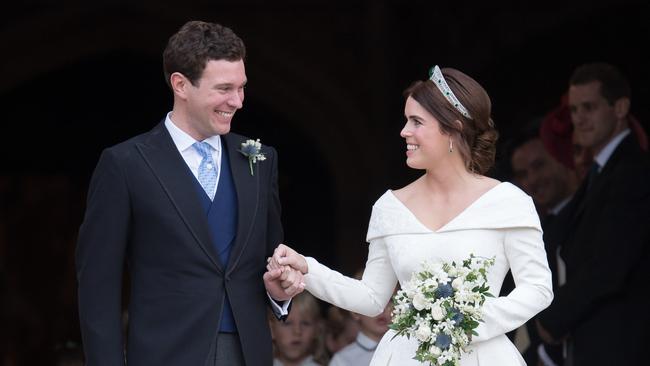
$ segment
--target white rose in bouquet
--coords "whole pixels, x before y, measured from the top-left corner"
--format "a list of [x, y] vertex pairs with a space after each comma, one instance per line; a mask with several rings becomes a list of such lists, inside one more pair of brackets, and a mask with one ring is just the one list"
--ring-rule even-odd
[[430, 327], [427, 324], [421, 323], [415, 334], [418, 339], [422, 342], [424, 342], [428, 341], [431, 336], [432, 332]]
[[418, 291], [413, 298], [413, 306], [418, 310], [422, 310], [428, 305], [428, 301], [423, 293]]
[[436, 304], [437, 305], [433, 305], [431, 309], [431, 314], [434, 320], [438, 321], [442, 320], [446, 316], [446, 312], [444, 310], [440, 305]]

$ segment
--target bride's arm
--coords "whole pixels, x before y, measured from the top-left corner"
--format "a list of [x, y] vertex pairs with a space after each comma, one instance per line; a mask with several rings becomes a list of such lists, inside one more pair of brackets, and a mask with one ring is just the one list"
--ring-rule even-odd
[[504, 241], [506, 254], [516, 285], [515, 289], [507, 296], [486, 299], [483, 309], [483, 321], [476, 330], [479, 335], [473, 338], [473, 342], [480, 342], [516, 329], [550, 304], [553, 298], [551, 273], [548, 266], [541, 231], [533, 228], [517, 228], [506, 230]]
[[274, 256], [279, 263], [284, 265], [289, 264], [295, 268], [301, 270], [304, 274], [305, 289], [318, 298], [341, 308], [367, 316], [375, 316], [380, 314], [388, 303], [397, 283], [397, 279], [389, 258], [387, 248], [383, 238], [377, 238], [370, 241], [367, 263], [361, 280], [350, 278], [321, 264], [314, 258], [301, 256], [297, 259], [287, 257], [281, 258]]

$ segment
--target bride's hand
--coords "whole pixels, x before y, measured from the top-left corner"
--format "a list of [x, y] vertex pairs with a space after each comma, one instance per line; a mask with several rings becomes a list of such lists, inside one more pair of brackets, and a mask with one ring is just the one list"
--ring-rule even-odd
[[284, 244], [280, 244], [275, 250], [272, 258], [269, 264], [269, 266], [277, 268], [276, 266], [280, 267], [285, 266], [290, 266], [294, 269], [304, 274], [308, 273], [308, 267], [305, 258], [294, 250]]
[[266, 265], [267, 271], [272, 271], [278, 269], [282, 270], [282, 266], [278, 264], [274, 257], [268, 257], [267, 260], [267, 267]]

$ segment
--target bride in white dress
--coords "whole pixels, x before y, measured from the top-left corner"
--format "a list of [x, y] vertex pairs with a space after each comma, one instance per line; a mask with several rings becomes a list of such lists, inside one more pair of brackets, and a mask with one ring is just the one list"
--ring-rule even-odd
[[[369, 316], [380, 314], [388, 302], [398, 281], [402, 283], [410, 279], [413, 272], [419, 271], [423, 261], [461, 261], [471, 254], [497, 258], [487, 274], [491, 294], [498, 294], [507, 271], [511, 269], [517, 287], [507, 296], [486, 299], [483, 309], [483, 320], [461, 361], [461, 365], [492, 365], [496, 366], [525, 365], [524, 359], [504, 334], [517, 328], [549, 305], [552, 299], [551, 276], [546, 257], [539, 220], [531, 198], [514, 186], [483, 176], [493, 163], [497, 134], [490, 116], [490, 99], [482, 87], [468, 76], [455, 69], [439, 69], [436, 65], [429, 80], [416, 82], [406, 92], [405, 114], [406, 122], [401, 134], [406, 143], [406, 162], [410, 168], [426, 170], [424, 175], [402, 189], [388, 191], [374, 203], [368, 231], [369, 253], [362, 280], [355, 280], [330, 269], [311, 258], [302, 256], [287, 246], [280, 244], [270, 261], [269, 269], [290, 266], [304, 274], [305, 288], [317, 297], [339, 307]], [[414, 357], [418, 341], [403, 336], [395, 337], [395, 331], [387, 332], [376, 349], [371, 365], [421, 365]]]

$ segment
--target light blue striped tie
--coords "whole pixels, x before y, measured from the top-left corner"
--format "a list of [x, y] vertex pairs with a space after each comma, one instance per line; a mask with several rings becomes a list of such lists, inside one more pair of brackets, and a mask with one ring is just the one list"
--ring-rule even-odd
[[217, 181], [218, 171], [218, 167], [214, 162], [212, 152], [214, 149], [211, 145], [206, 142], [197, 142], [192, 145], [201, 156], [202, 158], [198, 171], [198, 180], [201, 185], [210, 199], [213, 200]]

